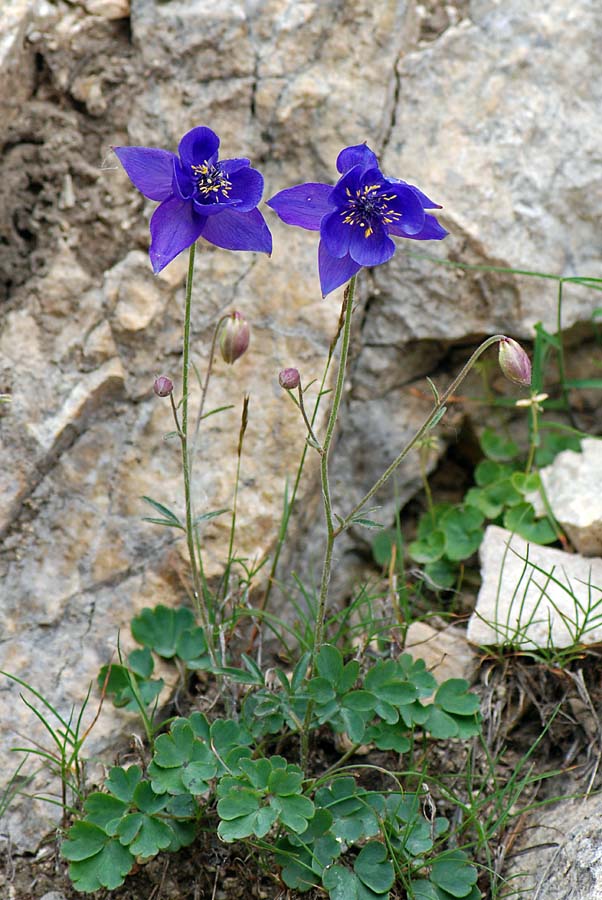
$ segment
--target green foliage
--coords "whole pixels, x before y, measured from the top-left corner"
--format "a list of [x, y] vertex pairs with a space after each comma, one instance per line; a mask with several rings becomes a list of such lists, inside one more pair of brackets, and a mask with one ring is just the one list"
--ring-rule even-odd
[[241, 759], [238, 764], [239, 775], [224, 775], [217, 786], [218, 805], [217, 810], [221, 820], [217, 831], [223, 841], [232, 841], [253, 835], [264, 837], [273, 826], [280, 824], [296, 834], [304, 833], [314, 813], [314, 803], [302, 793], [303, 773], [298, 766], [289, 764], [283, 757], [275, 756], [268, 759]]
[[201, 669], [210, 667], [210, 658], [203, 628], [196, 627], [194, 613], [189, 609], [184, 607], [176, 609], [169, 608], [163, 605], [158, 605], [154, 609], [146, 608], [132, 621], [131, 629], [134, 639], [144, 647], [165, 659], [180, 658], [189, 669]]
[[145, 861], [163, 850], [175, 851], [192, 842], [195, 834], [194, 820], [196, 808], [191, 796], [184, 802], [174, 803], [170, 795], [156, 795], [149, 781], [143, 779], [141, 770], [137, 765], [127, 768], [113, 767], [105, 783], [106, 792], [95, 792], [89, 795], [84, 804], [85, 817], [71, 827], [61, 849], [62, 855], [70, 861], [69, 872], [75, 887], [82, 892], [92, 892], [102, 887], [112, 890], [122, 884], [137, 858]]
[[[475, 486], [468, 490], [461, 504], [454, 505], [447, 503], [435, 504], [420, 517], [416, 540], [409, 545], [409, 554], [414, 561], [424, 565], [428, 583], [435, 588], [451, 588], [456, 580], [458, 563], [470, 558], [480, 546], [488, 521], [499, 524], [533, 542], [545, 544], [555, 541], [558, 537], [547, 516], [536, 520], [533, 505], [525, 500], [526, 495], [541, 488], [538, 473], [526, 474], [518, 468], [516, 460], [519, 453], [517, 445], [492, 429], [485, 429], [481, 437], [481, 447], [486, 458], [477, 465], [474, 472]], [[384, 553], [384, 544], [378, 547], [382, 561]]]
[[253, 738], [243, 726], [231, 720], [219, 719], [210, 724], [205, 716], [194, 712], [189, 718], [178, 718], [171, 723], [169, 733], [161, 735], [156, 739], [153, 758], [147, 770], [153, 790], [158, 794], [187, 795], [199, 796], [208, 792], [214, 779], [225, 772], [236, 770], [240, 760], [249, 756], [251, 752], [248, 748]]

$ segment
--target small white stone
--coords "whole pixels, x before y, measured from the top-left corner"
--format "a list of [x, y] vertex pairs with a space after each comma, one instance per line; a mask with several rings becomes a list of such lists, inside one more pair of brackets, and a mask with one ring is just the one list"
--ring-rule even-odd
[[529, 544], [519, 536], [497, 526], [488, 526], [480, 551], [482, 583], [477, 600], [476, 608], [469, 621], [467, 636], [470, 642], [477, 645], [506, 644], [527, 648], [565, 647], [575, 643], [575, 636], [580, 643], [591, 644], [602, 642], [602, 559], [594, 559], [535, 544]]
[[438, 629], [425, 622], [417, 621], [411, 624], [406, 635], [405, 648], [415, 659], [422, 658], [425, 662], [427, 668], [439, 683], [451, 678], [470, 679], [474, 663], [474, 652], [468, 644], [464, 631], [450, 626]]
[[[602, 493], [600, 486], [602, 475], [602, 442], [594, 437], [582, 440], [581, 453], [571, 450], [562, 451], [555, 459], [552, 464], [541, 470], [540, 474], [547, 498], [555, 517], [566, 532], [576, 549], [585, 556], [602, 556]], [[545, 515], [545, 510], [541, 496], [537, 492], [528, 497], [539, 515]]]
[[129, 17], [130, 13], [130, 0], [85, 0], [84, 7], [89, 14], [112, 20]]

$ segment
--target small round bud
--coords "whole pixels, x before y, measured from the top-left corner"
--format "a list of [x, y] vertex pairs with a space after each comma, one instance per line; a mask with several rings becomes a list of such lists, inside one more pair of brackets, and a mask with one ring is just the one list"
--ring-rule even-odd
[[279, 374], [278, 378], [280, 386], [284, 389], [291, 390], [296, 389], [300, 383], [300, 372], [295, 368], [284, 368]]
[[499, 361], [500, 367], [504, 375], [511, 381], [517, 384], [527, 387], [531, 386], [531, 362], [525, 350], [521, 347], [519, 343], [510, 338], [504, 337], [499, 341]]
[[172, 393], [174, 385], [171, 379], [164, 375], [159, 375], [154, 382], [153, 389], [155, 394], [160, 397], [167, 397]]
[[224, 361], [229, 364], [233, 364], [238, 359], [245, 353], [249, 345], [250, 337], [250, 327], [247, 321], [237, 312], [233, 312], [224, 322], [221, 329], [219, 341], [221, 354]]

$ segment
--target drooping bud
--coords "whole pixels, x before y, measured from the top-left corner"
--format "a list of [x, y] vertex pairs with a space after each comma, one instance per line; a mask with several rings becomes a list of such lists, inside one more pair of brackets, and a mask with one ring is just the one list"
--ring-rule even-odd
[[280, 386], [284, 389], [291, 390], [296, 389], [300, 383], [300, 372], [295, 368], [285, 368], [280, 372], [278, 377]]
[[517, 384], [527, 387], [531, 386], [531, 362], [525, 350], [521, 347], [519, 343], [510, 338], [504, 337], [499, 341], [499, 361], [500, 367], [504, 375], [511, 381]]
[[222, 358], [227, 364], [232, 364], [244, 354], [249, 346], [250, 336], [250, 327], [247, 321], [237, 312], [233, 312], [224, 322], [221, 329], [219, 341]]
[[167, 397], [173, 392], [173, 383], [170, 378], [164, 375], [157, 376], [154, 382], [153, 389], [155, 394], [160, 397]]

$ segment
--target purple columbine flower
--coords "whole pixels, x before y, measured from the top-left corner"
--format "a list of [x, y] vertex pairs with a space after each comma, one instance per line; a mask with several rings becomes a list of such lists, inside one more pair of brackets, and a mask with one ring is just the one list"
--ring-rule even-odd
[[183, 136], [179, 144], [179, 156], [165, 150], [145, 147], [113, 147], [115, 152], [134, 186], [149, 199], [161, 201], [150, 221], [151, 241], [149, 253], [154, 272], [158, 273], [183, 250], [190, 246], [200, 237], [221, 248], [233, 250], [247, 250], [271, 253], [272, 245], [271, 234], [262, 215], [256, 207], [261, 199], [264, 184], [262, 175], [250, 166], [250, 160], [245, 158], [218, 160], [219, 137], [208, 127], [196, 127]]
[[366, 144], [346, 147], [337, 157], [337, 169], [342, 176], [335, 186], [318, 183], [307, 183], [283, 190], [269, 200], [268, 204], [285, 223], [320, 232], [318, 259], [320, 281], [323, 297], [345, 283], [363, 267], [380, 265], [392, 257], [396, 248], [390, 235], [419, 240], [440, 240], [448, 233], [426, 209], [441, 208], [415, 187], [401, 180], [385, 177], [380, 170], [376, 156]]

